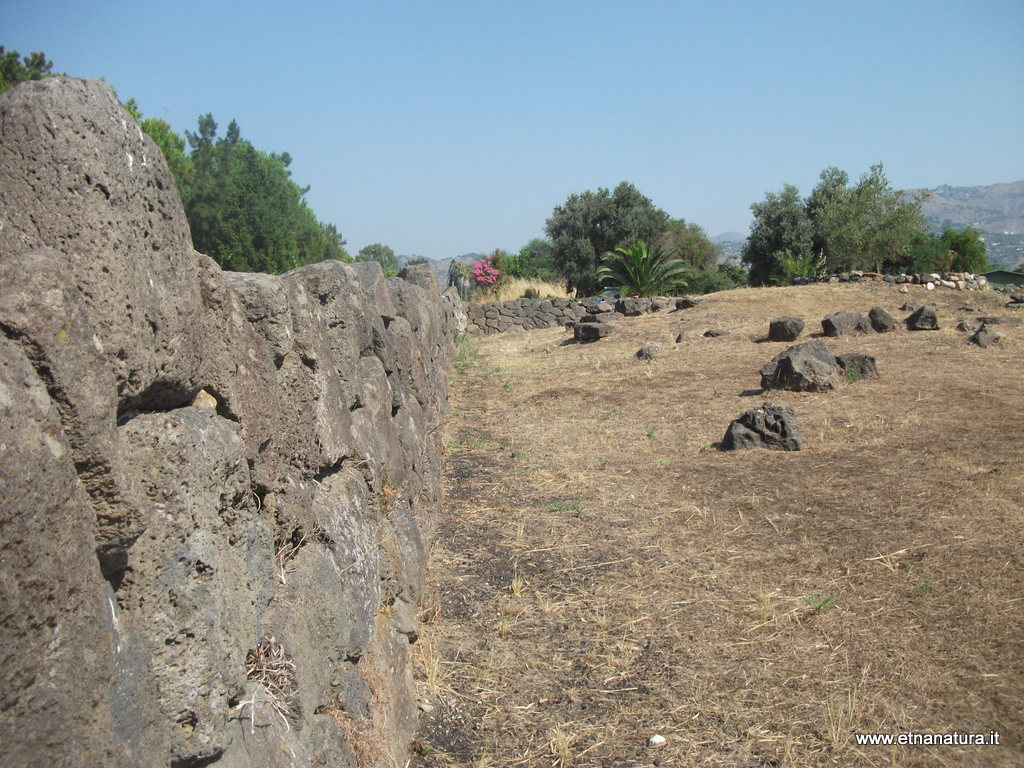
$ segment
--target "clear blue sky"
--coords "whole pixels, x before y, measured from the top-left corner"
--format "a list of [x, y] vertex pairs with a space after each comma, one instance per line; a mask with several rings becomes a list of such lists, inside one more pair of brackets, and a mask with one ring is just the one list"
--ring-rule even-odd
[[879, 161], [896, 188], [991, 184], [1024, 179], [1024, 1], [942, 0], [831, 2], [538, 1], [220, 2], [36, 2], [7, 3], [0, 43], [23, 54], [42, 49], [58, 70], [75, 76], [107, 78], [123, 100], [133, 96], [147, 115], [165, 118], [181, 134], [211, 111], [223, 130], [232, 118], [258, 149], [291, 153], [294, 180], [312, 187], [307, 199], [321, 220], [337, 224], [353, 253], [370, 242], [384, 242], [400, 253], [438, 258], [501, 247], [512, 251], [543, 232], [544, 221], [569, 194], [630, 181], [671, 215], [696, 222], [713, 235], [749, 227], [751, 203], [790, 182], [809, 194], [822, 168], [836, 164], [855, 178]]

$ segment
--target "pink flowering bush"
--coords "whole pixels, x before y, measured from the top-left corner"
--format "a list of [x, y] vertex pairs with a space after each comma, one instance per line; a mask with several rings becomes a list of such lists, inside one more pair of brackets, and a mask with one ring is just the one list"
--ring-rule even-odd
[[488, 291], [496, 289], [499, 277], [499, 271], [493, 264], [491, 255], [472, 264], [472, 276], [476, 284], [484, 290]]

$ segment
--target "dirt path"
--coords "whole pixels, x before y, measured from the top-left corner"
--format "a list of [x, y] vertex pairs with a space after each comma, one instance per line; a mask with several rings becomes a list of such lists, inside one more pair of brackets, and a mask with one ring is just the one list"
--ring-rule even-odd
[[[1013, 329], [998, 347], [978, 350], [953, 328], [966, 294], [951, 294], [941, 307], [944, 330], [827, 340], [833, 351], [875, 354], [882, 377], [823, 394], [781, 393], [755, 397], [758, 368], [786, 345], [758, 342], [772, 316], [797, 313], [810, 321], [833, 311], [881, 305], [898, 317], [905, 297], [890, 287], [850, 286], [731, 292], [711, 297], [697, 309], [622, 321], [613, 336], [595, 345], [566, 345], [563, 332], [543, 331], [472, 340], [452, 375], [453, 412], [448, 427], [445, 518], [437, 535], [418, 651], [424, 711], [413, 766], [1024, 766], [1024, 536], [1024, 438], [1019, 421], [1024, 402], [1024, 329]], [[805, 451], [722, 453], [713, 449], [731, 419], [766, 400], [793, 407], [804, 432]], [[999, 733], [1002, 746], [860, 746], [856, 733]], [[646, 339], [663, 341], [669, 354], [651, 364], [632, 356]], [[692, 335], [710, 326], [727, 330], [728, 336], [672, 341], [681, 329]], [[974, 305], [995, 308], [996, 298], [968, 295]], [[653, 735], [665, 737], [664, 746], [648, 746]]]

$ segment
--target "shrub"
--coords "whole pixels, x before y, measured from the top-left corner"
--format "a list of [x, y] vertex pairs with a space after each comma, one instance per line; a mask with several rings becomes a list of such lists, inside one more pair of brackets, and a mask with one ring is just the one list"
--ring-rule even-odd
[[620, 296], [649, 296], [666, 295], [685, 286], [687, 266], [683, 261], [668, 257], [657, 249], [652, 250], [640, 239], [604, 255], [604, 265], [597, 270], [596, 279], [605, 286], [617, 286]]
[[486, 291], [491, 291], [495, 289], [498, 283], [500, 274], [498, 269], [494, 266], [491, 255], [474, 263], [471, 270], [473, 279], [478, 286]]

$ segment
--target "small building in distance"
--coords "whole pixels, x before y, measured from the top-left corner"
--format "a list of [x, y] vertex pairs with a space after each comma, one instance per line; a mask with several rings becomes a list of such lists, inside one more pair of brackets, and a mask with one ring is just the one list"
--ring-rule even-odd
[[991, 286], [1005, 286], [1009, 285], [1024, 286], [1024, 273], [1003, 269], [997, 269], [983, 274], [988, 280]]

